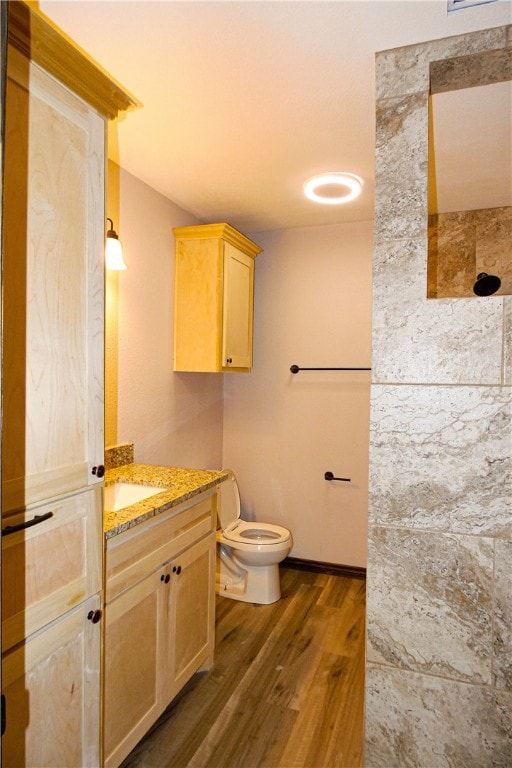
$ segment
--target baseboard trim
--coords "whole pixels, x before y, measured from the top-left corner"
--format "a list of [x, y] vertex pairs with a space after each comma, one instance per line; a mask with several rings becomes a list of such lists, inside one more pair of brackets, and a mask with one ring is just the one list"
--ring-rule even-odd
[[366, 568], [354, 566], [342, 565], [288, 557], [280, 563], [281, 566], [321, 573], [344, 576], [349, 578], [366, 579]]

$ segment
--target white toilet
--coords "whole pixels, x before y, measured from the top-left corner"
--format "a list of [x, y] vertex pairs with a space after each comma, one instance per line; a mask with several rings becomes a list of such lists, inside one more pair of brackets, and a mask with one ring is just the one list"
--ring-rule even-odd
[[227, 479], [218, 486], [217, 572], [216, 588], [219, 595], [242, 601], [263, 604], [270, 604], [280, 599], [281, 595], [279, 571], [279, 564], [287, 556], [292, 546], [292, 537], [290, 531], [283, 527], [267, 523], [249, 522], [240, 519], [240, 498], [237, 483], [232, 472]]

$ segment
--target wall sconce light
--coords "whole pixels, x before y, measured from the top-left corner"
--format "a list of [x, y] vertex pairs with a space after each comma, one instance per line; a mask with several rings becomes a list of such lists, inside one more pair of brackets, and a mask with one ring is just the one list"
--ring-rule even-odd
[[124, 270], [128, 268], [124, 261], [123, 257], [122, 246], [117, 234], [113, 228], [113, 224], [112, 219], [107, 218], [107, 221], [110, 222], [110, 228], [107, 232], [106, 237], [106, 249], [105, 256], [107, 269], [116, 270]]

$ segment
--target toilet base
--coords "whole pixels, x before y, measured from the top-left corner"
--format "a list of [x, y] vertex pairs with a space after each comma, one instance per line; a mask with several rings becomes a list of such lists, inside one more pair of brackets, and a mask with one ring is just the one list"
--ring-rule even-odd
[[279, 564], [253, 567], [236, 563], [231, 560], [226, 561], [222, 554], [217, 559], [216, 593], [221, 596], [245, 602], [260, 604], [270, 604], [279, 600], [281, 596]]

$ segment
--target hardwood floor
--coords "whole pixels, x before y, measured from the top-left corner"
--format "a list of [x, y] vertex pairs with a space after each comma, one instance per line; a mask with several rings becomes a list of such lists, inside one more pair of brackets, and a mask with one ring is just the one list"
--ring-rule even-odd
[[315, 573], [289, 568], [281, 568], [282, 599], [271, 606], [255, 605], [217, 597], [215, 666], [207, 673], [198, 673], [164, 713], [151, 731], [123, 762], [122, 768], [356, 768], [362, 767], [364, 660], [365, 580]]

